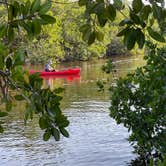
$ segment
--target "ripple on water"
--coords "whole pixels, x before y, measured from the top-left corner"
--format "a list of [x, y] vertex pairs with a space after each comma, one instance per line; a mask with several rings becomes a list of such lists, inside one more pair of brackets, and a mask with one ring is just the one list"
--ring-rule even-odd
[[128, 136], [127, 130], [122, 126], [116, 124], [114, 120], [109, 117], [109, 102], [87, 101], [82, 101], [78, 102], [74, 102], [71, 104], [71, 108], [64, 110], [65, 114], [69, 117], [70, 123], [68, 129], [70, 133], [70, 139], [63, 138], [58, 142], [56, 142], [52, 139], [45, 143], [42, 139], [42, 132], [39, 128], [35, 123], [31, 126], [24, 127], [23, 121], [15, 121], [11, 123], [9, 128], [5, 132], [3, 135], [0, 135], [0, 149], [1, 157], [0, 155], [1, 166], [37, 166], [82, 166], [113, 166], [126, 165], [126, 162], [131, 160], [135, 156], [131, 153], [132, 149], [126, 139]]

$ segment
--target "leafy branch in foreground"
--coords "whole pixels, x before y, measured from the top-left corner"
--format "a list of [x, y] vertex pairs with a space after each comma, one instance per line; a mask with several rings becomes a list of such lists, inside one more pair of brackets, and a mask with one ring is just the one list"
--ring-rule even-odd
[[[109, 1], [105, 2], [104, 0], [97, 1], [79, 0], [78, 3], [81, 6], [85, 6], [86, 9], [85, 14], [87, 19], [87, 23], [81, 26], [80, 30], [82, 33], [83, 40], [87, 41], [89, 45], [93, 44], [97, 40], [102, 41], [105, 35], [99, 32], [96, 27], [99, 26], [104, 27], [108, 23], [116, 20], [117, 13], [120, 13], [125, 18], [120, 21], [119, 26], [119, 32], [116, 36], [123, 37], [124, 43], [129, 50], [133, 49], [136, 43], [141, 50], [145, 43], [146, 37], [149, 37], [159, 42], [166, 42], [164, 37], [162, 34], [166, 32], [165, 28], [166, 22], [166, 11], [163, 6], [164, 0], [159, 1], [155, 0], [153, 1], [149, 1], [149, 4], [144, 4], [142, 0], [133, 0], [131, 6], [128, 6], [129, 10], [127, 15], [125, 15], [123, 10], [125, 6], [121, 0], [114, 0], [113, 2]], [[145, 37], [145, 29], [149, 33]]]
[[[62, 97], [57, 94], [63, 91], [61, 88], [52, 91], [49, 89], [42, 89], [42, 79], [37, 75], [31, 75], [26, 71], [24, 70], [23, 65], [25, 61], [25, 51], [18, 49], [19, 44], [20, 40], [22, 34], [25, 35], [24, 31], [26, 31], [28, 37], [33, 38], [40, 34], [43, 25], [52, 24], [56, 21], [54, 17], [47, 14], [47, 13], [51, 7], [51, 2], [48, 0], [42, 3], [40, 0], [35, 0], [31, 3], [29, 0], [24, 3], [20, 3], [19, 1], [8, 2], [7, 0], [0, 3], [0, 10], [7, 13], [7, 18], [5, 14], [0, 14], [0, 17], [2, 21], [0, 25], [0, 91], [2, 92], [0, 96], [0, 102], [1, 106], [5, 105], [6, 111], [0, 110], [0, 118], [6, 116], [7, 116], [7, 112], [11, 111], [13, 104], [16, 100], [20, 102], [23, 100], [26, 102], [25, 123], [30, 117], [32, 119], [34, 113], [39, 115], [39, 124], [41, 129], [45, 131], [43, 137], [46, 142], [50, 137], [52, 135], [57, 142], [60, 138], [60, 132], [64, 137], [69, 137], [68, 131], [64, 128], [70, 124], [66, 117], [62, 113], [60, 106], [60, 102]], [[0, 132], [3, 132], [3, 127], [0, 121]]]

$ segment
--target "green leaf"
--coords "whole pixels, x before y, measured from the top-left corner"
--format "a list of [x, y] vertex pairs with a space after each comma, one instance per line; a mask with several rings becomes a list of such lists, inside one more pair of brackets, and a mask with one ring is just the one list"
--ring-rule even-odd
[[26, 30], [29, 35], [32, 35], [32, 31], [31, 26], [32, 23], [29, 21], [27, 22], [22, 22], [21, 26]]
[[119, 24], [119, 26], [123, 26], [127, 24], [127, 25], [131, 25], [133, 22], [129, 19], [126, 19], [122, 20]]
[[12, 61], [11, 57], [8, 57], [6, 61], [6, 68], [9, 69], [12, 67]]
[[103, 41], [104, 35], [101, 31], [95, 31], [96, 39], [99, 41]]
[[129, 26], [120, 31], [117, 35], [118, 37], [123, 36], [130, 30], [130, 27]]
[[19, 3], [16, 1], [14, 1], [13, 6], [13, 17], [16, 17], [19, 12], [20, 8]]
[[115, 2], [113, 4], [116, 9], [118, 10], [122, 10], [124, 7], [123, 2], [122, 4], [122, 0], [112, 0]]
[[33, 13], [37, 11], [38, 11], [38, 10], [40, 6], [40, 2], [41, 4], [40, 0], [34, 0], [31, 6], [31, 13]]
[[107, 14], [108, 18], [112, 21], [114, 21], [116, 16], [116, 11], [113, 5], [111, 4], [108, 6], [107, 6], [106, 10], [107, 8]]
[[56, 20], [53, 16], [47, 15], [40, 15], [40, 16], [45, 23], [48, 24], [52, 24], [56, 22]]
[[8, 9], [8, 18], [11, 22], [13, 20], [14, 14], [14, 6], [12, 5], [10, 5]]
[[46, 141], [48, 141], [49, 140], [51, 135], [51, 131], [47, 129], [44, 134], [43, 136], [43, 140]]
[[124, 41], [125, 45], [126, 45], [128, 50], [130, 50], [134, 47], [136, 40], [136, 31], [132, 28], [125, 34]]
[[147, 29], [150, 36], [155, 40], [161, 42], [165, 42], [165, 38], [157, 32], [155, 31], [150, 27], [147, 28]]
[[25, 8], [24, 4], [21, 4], [20, 7], [20, 15], [22, 18], [22, 14], [24, 16], [27, 16], [23, 13], [26, 11]]
[[40, 117], [39, 121], [39, 125], [42, 130], [47, 128], [48, 126], [47, 119], [46, 118], [42, 116], [43, 117]]
[[89, 39], [89, 37], [92, 32], [91, 33], [91, 28], [90, 28], [88, 29], [86, 30], [88, 31], [83, 32], [83, 36], [82, 37], [84, 41], [88, 41]]
[[31, 6], [31, 2], [29, 1], [30, 0], [26, 1], [23, 11], [24, 16], [28, 15], [30, 11]]
[[107, 15], [107, 11], [103, 2], [101, 3], [102, 2], [92, 5], [91, 10], [88, 12], [93, 13], [95, 13], [99, 16], [103, 18], [105, 18]]
[[104, 27], [108, 20], [105, 18], [104, 19], [102, 15], [97, 15], [99, 23], [101, 27]]
[[42, 15], [48, 12], [51, 7], [51, 3], [52, 2], [48, 1], [46, 2], [42, 5], [40, 7], [39, 12], [38, 10], [40, 16], [41, 15]]
[[34, 20], [32, 23], [31, 30], [34, 35], [36, 35], [40, 34], [41, 30], [41, 24], [37, 21], [39, 20]]
[[141, 24], [141, 22], [139, 16], [138, 16], [135, 14], [131, 12], [130, 13], [130, 17], [132, 21], [136, 24]]
[[139, 29], [137, 29], [136, 32], [137, 36], [136, 34], [137, 39], [136, 40], [140, 49], [142, 49], [145, 43], [145, 36], [143, 32]]
[[134, 12], [137, 13], [141, 10], [143, 5], [142, 0], [133, 0], [132, 3], [132, 7]]
[[15, 95], [14, 97], [17, 101], [21, 101], [26, 99], [21, 95]]
[[94, 43], [96, 36], [95, 32], [92, 32], [89, 37], [88, 41], [88, 45], [92, 45], [90, 44]]
[[162, 16], [162, 8], [160, 7], [155, 3], [154, 2], [152, 8], [153, 6], [153, 14], [154, 18], [155, 18], [160, 21], [163, 19]]
[[58, 129], [54, 128], [52, 129], [52, 133], [56, 141], [59, 141], [60, 139], [60, 133]]
[[79, 6], [83, 6], [87, 4], [85, 3], [88, 1], [84, 0], [79, 0], [78, 2]]
[[146, 7], [145, 5], [141, 11], [140, 15], [143, 20], [147, 20], [149, 16], [150, 12], [151, 14], [151, 9], [150, 5], [146, 5]]
[[68, 138], [69, 136], [69, 134], [67, 130], [63, 128], [60, 128], [60, 131], [63, 136]]

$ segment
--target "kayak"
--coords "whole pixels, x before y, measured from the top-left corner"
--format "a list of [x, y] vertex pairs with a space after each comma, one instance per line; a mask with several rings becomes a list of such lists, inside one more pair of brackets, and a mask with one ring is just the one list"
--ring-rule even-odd
[[60, 70], [47, 72], [45, 71], [30, 70], [29, 73], [32, 74], [36, 73], [40, 73], [40, 76], [53, 76], [68, 75], [79, 75], [80, 74], [80, 70], [82, 69], [78, 68], [70, 68], [68, 69]]

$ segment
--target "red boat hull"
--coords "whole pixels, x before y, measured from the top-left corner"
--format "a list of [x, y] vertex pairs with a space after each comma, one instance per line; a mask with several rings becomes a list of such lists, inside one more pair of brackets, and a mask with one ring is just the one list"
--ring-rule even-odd
[[80, 73], [80, 68], [72, 68], [74, 69], [69, 69], [61, 70], [50, 72], [42, 71], [32, 70], [28, 71], [31, 73], [29, 74], [40, 73], [40, 76], [53, 76], [68, 75], [79, 75]]

